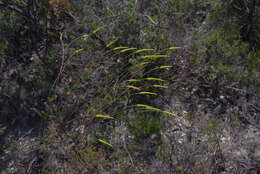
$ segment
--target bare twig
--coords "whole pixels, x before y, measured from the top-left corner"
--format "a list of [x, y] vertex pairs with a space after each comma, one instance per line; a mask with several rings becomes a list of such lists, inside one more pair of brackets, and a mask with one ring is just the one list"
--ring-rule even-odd
[[65, 69], [65, 55], [66, 55], [65, 51], [65, 47], [62, 35], [62, 33], [60, 33], [60, 40], [62, 48], [62, 55], [61, 59], [62, 57], [60, 69], [58, 74], [55, 80], [52, 85], [51, 90], [52, 91], [55, 86], [57, 82], [60, 78]]

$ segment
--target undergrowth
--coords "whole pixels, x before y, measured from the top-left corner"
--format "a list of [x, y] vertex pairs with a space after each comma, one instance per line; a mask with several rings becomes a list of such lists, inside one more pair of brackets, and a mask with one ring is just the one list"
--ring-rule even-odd
[[[125, 124], [131, 136], [134, 136], [134, 140], [138, 143], [160, 134], [161, 126], [169, 119], [175, 119], [176, 115], [170, 111], [166, 110], [162, 103], [164, 99], [164, 90], [168, 88], [169, 83], [168, 81], [170, 72], [175, 68], [171, 64], [173, 53], [182, 48], [178, 47], [169, 47], [160, 49], [129, 47], [120, 45], [120, 39], [113, 39], [105, 43], [101, 44], [97, 37], [99, 33], [105, 32], [107, 26], [101, 26], [91, 31], [76, 38], [65, 46], [65, 38], [61, 34], [60, 41], [64, 47], [60, 53], [60, 60], [53, 56], [48, 57], [44, 62], [47, 66], [55, 66], [56, 72], [45, 71], [43, 75], [51, 82], [49, 85], [49, 94], [42, 110], [36, 107], [32, 109], [36, 114], [48, 124], [43, 137], [41, 137], [43, 143], [38, 151], [46, 156], [53, 157], [48, 151], [54, 146], [60, 146], [63, 155], [70, 154], [71, 160], [66, 163], [79, 165], [78, 166], [95, 173], [95, 167], [100, 167], [94, 160], [104, 161], [104, 166], [108, 166], [113, 165], [106, 162], [105, 158], [125, 158], [128, 147], [126, 146], [123, 152], [120, 151], [121, 146], [113, 136], [120, 133], [114, 132]], [[86, 66], [80, 63], [86, 59], [85, 55], [91, 50], [90, 44], [95, 48], [98, 44], [99, 50], [91, 54], [93, 55], [97, 54], [96, 59], [90, 61]], [[122, 162], [121, 166], [122, 170], [129, 171], [139, 171], [133, 164], [125, 170], [123, 166], [130, 163]], [[42, 170], [51, 170], [51, 165], [46, 165], [40, 164], [44, 166]], [[83, 65], [79, 70], [75, 70], [75, 66]], [[60, 88], [61, 83], [66, 88]], [[63, 160], [59, 158], [55, 158], [58, 160]]]
[[[167, 88], [167, 79], [163, 78], [168, 76], [164, 74], [174, 67], [166, 64], [171, 57], [167, 53], [181, 48], [179, 47], [172, 47], [161, 50], [150, 49], [140, 49], [132, 47], [122, 46], [114, 46], [118, 40], [112, 40], [106, 44], [105, 54], [109, 56], [111, 62], [115, 62], [110, 67], [109, 73], [107, 77], [110, 81], [110, 86], [105, 86], [103, 93], [99, 94], [101, 101], [97, 104], [91, 105], [91, 108], [87, 114], [92, 113], [87, 117], [94, 117], [99, 120], [110, 120], [109, 122], [118, 120], [127, 122], [131, 129], [137, 137], [142, 138], [149, 137], [153, 132], [158, 132], [161, 124], [162, 117], [175, 117], [176, 115], [156, 105], [156, 101], [163, 97], [163, 89]], [[84, 35], [79, 39], [89, 39], [91, 36], [104, 29], [104, 27], [99, 27], [91, 32], [90, 34]], [[104, 144], [113, 147], [101, 137], [97, 140]], [[79, 54], [85, 50], [81, 48], [74, 51], [74, 53]]]
[[[31, 24], [20, 25], [32, 20], [2, 8], [0, 12], [0, 27], [3, 31], [0, 35], [5, 37], [0, 39], [0, 63], [2, 76], [0, 78], [0, 99], [1, 129], [5, 130], [0, 139], [3, 148], [7, 150], [4, 158], [12, 159], [2, 166], [11, 168], [12, 163], [18, 171], [21, 167], [27, 171], [21, 173], [153, 173], [203, 173], [210, 168], [214, 171], [221, 172], [213, 166], [225, 166], [214, 161], [221, 149], [222, 133], [229, 128], [223, 120], [228, 119], [224, 112], [230, 112], [231, 126], [239, 128], [241, 118], [240, 109], [248, 118], [247, 112], [257, 112], [257, 104], [250, 104], [250, 97], [254, 99], [259, 83], [259, 66], [258, 35], [257, 24], [246, 23], [246, 9], [238, 7], [245, 15], [240, 15], [240, 11], [227, 12], [227, 5], [238, 2], [234, 1], [223, 2], [216, 0], [174, 0], [158, 1], [154, 0], [134, 1], [90, 1], [50, 0], [51, 4], [48, 12], [43, 3], [35, 0], [37, 11], [24, 5], [28, 1], [11, 1], [24, 3], [19, 7], [36, 20], [39, 32], [33, 34]], [[245, 29], [253, 27], [251, 37], [242, 36]], [[18, 138], [6, 136], [16, 131]], [[33, 150], [28, 149], [28, 142], [32, 142]], [[33, 42], [34, 34], [40, 39]], [[30, 131], [28, 136], [19, 133]], [[244, 1], [246, 6], [250, 6], [250, 1]], [[170, 45], [180, 45], [186, 48], [175, 47]], [[256, 12], [254, 21], [258, 21]], [[209, 162], [212, 156], [214, 162]], [[77, 8], [78, 14], [74, 13]], [[247, 101], [248, 106], [244, 106]]]

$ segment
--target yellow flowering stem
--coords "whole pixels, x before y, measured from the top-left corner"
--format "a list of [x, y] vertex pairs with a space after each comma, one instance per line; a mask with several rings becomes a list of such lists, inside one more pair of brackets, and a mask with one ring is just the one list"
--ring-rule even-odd
[[143, 109], [149, 110], [156, 111], [162, 111], [160, 109], [153, 107], [148, 107]]
[[120, 51], [122, 53], [129, 51], [136, 50], [136, 48], [127, 48]]
[[98, 113], [95, 117], [99, 118], [110, 119], [115, 119], [113, 117], [105, 115], [99, 114]]
[[138, 104], [134, 106], [141, 107], [144, 109], [158, 111], [162, 111], [160, 109], [147, 105], [142, 104]]
[[177, 115], [167, 111], [161, 111], [164, 113], [172, 116], [177, 117]]
[[83, 51], [85, 49], [80, 48], [82, 49], [75, 50], [73, 54], [77, 54]]
[[134, 66], [138, 67], [141, 67], [145, 65], [151, 63], [149, 62], [141, 62], [143, 63], [140, 63]]
[[129, 85], [126, 86], [126, 87], [131, 89], [140, 90], [141, 90], [141, 89], [135, 86]]
[[134, 106], [141, 107], [151, 107], [149, 105], [141, 104], [137, 104]]
[[149, 77], [144, 79], [146, 80], [150, 80], [159, 81], [163, 81], [161, 82], [165, 81], [159, 78]]
[[139, 53], [147, 51], [154, 51], [156, 49], [140, 49], [134, 52], [135, 53]]
[[119, 50], [129, 48], [124, 46], [118, 46], [120, 47], [116, 47], [112, 50], [116, 51], [114, 50]]
[[109, 143], [101, 139], [97, 139], [99, 142], [104, 144], [110, 147], [111, 147], [113, 146]]
[[163, 58], [169, 58], [169, 56], [167, 55], [143, 55], [145, 56], [141, 56], [141, 58], [147, 59], [151, 58], [149, 59]]
[[126, 81], [130, 82], [140, 82], [142, 80], [132, 79], [130, 79]]
[[145, 16], [154, 24], [157, 25], [159, 23], [157, 22], [156, 22], [148, 15]]
[[175, 50], [182, 49], [182, 47], [171, 47], [167, 48], [167, 50]]
[[157, 93], [150, 92], [142, 91], [144, 92], [140, 92], [137, 94], [144, 95], [157, 95]]
[[107, 48], [112, 46], [114, 43], [118, 41], [118, 39], [117, 39], [110, 41], [106, 46]]
[[83, 38], [84, 38], [84, 39], [89, 37], [91, 35], [87, 34], [85, 34], [81, 37]]
[[94, 34], [101, 30], [105, 28], [105, 26], [101, 26], [97, 28], [90, 33]]
[[163, 69], [168, 68], [172, 68], [174, 66], [161, 66], [158, 68]]
[[169, 88], [167, 86], [159, 85], [155, 85], [157, 84], [151, 86], [154, 86], [152, 87], [161, 88]]
[[100, 26], [102, 27], [99, 27], [94, 30], [88, 34], [83, 34], [85, 35], [81, 36], [84, 40], [85, 39], [89, 37], [90, 37], [95, 34], [99, 31], [105, 28], [105, 26]]

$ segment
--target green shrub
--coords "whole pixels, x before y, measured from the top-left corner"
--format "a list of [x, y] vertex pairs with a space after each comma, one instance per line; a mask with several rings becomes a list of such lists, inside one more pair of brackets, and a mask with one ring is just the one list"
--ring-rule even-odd
[[256, 82], [256, 71], [259, 67], [259, 63], [260, 57], [254, 52], [250, 50], [250, 44], [240, 39], [239, 33], [236, 29], [232, 27], [232, 30], [228, 31], [219, 29], [215, 29], [210, 32], [206, 37], [199, 42], [194, 45], [193, 49], [196, 54], [192, 60], [199, 64], [204, 63], [202, 64], [206, 65], [205, 69], [207, 69], [209, 73], [209, 78], [212, 81], [219, 79], [231, 81], [248, 82]]
[[157, 112], [139, 112], [138, 114], [137, 112], [133, 119], [130, 120], [130, 129], [137, 139], [142, 139], [147, 138], [152, 135], [154, 134], [158, 134], [162, 125], [163, 122], [161, 118], [161, 114]]

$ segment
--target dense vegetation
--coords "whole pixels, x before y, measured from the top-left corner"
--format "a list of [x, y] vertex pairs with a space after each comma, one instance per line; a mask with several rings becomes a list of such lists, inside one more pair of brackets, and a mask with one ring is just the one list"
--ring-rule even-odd
[[256, 0], [134, 0], [88, 0], [0, 0], [0, 161], [0, 173], [85, 174], [111, 174], [207, 174], [260, 174], [260, 18], [260, 3]]

